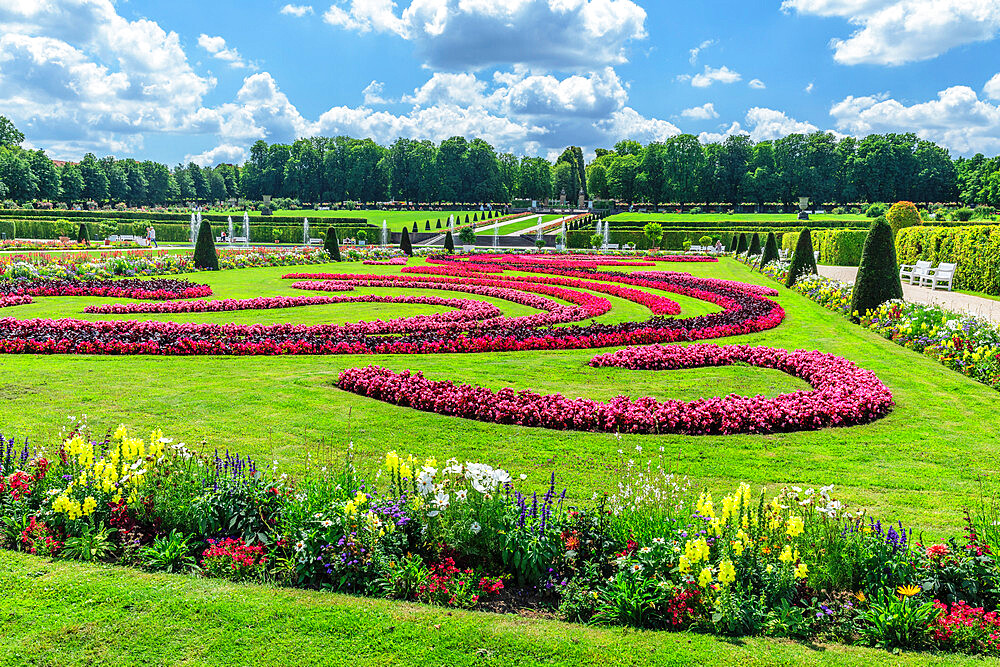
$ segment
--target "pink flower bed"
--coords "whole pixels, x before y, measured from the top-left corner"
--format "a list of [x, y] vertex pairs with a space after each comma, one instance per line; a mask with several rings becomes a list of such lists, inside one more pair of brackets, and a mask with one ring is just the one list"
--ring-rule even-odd
[[407, 258], [403, 257], [398, 257], [385, 260], [364, 260], [361, 264], [368, 265], [381, 265], [404, 266], [407, 264]]
[[11, 306], [30, 304], [34, 301], [30, 295], [26, 295], [20, 296], [16, 295], [14, 296], [0, 296], [0, 308]]
[[207, 297], [212, 294], [211, 288], [205, 285], [174, 279], [160, 279], [144, 280], [132, 279], [110, 280], [59, 280], [39, 279], [27, 281], [23, 280], [0, 281], [0, 295], [9, 296], [92, 296], [154, 300]]
[[760, 347], [697, 344], [685, 347], [660, 345], [626, 349], [592, 358], [592, 366], [611, 366], [639, 370], [662, 370], [730, 365], [737, 361], [758, 367], [778, 369], [809, 382], [814, 390], [793, 392], [773, 398], [731, 395], [687, 402], [676, 400], [659, 401], [649, 397], [634, 399], [622, 395], [606, 403], [582, 398], [574, 399], [506, 388], [495, 392], [484, 387], [425, 379], [421, 373], [398, 373], [376, 366], [342, 371], [337, 385], [342, 389], [399, 405], [440, 414], [496, 423], [570, 430], [635, 433], [679, 433], [691, 435], [793, 431], [866, 423], [885, 415], [892, 406], [892, 393], [871, 373], [842, 358], [827, 354]]

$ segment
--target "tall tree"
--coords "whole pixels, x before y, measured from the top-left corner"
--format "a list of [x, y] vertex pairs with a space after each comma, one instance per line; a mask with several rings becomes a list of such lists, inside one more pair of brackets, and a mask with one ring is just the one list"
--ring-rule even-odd
[[4, 116], [0, 115], [0, 147], [12, 148], [20, 146], [25, 138], [24, 134], [18, 130], [10, 120]]
[[87, 153], [79, 164], [80, 172], [84, 182], [83, 197], [97, 202], [101, 202], [107, 200], [109, 195], [109, 182], [103, 168], [92, 153]]

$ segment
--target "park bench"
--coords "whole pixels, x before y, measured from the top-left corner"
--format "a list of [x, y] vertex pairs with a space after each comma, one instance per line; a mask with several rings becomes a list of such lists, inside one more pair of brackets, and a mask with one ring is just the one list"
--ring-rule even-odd
[[234, 236], [232, 239], [232, 243], [240, 243], [245, 244], [249, 241], [246, 237]]
[[107, 238], [112, 243], [126, 243], [130, 242], [135, 243], [141, 246], [146, 246], [149, 242], [147, 238], [133, 235], [112, 235]]
[[607, 243], [609, 244], [605, 244], [605, 249], [610, 250], [618, 250], [620, 247], [620, 245], [616, 243]]
[[923, 278], [932, 270], [932, 261], [921, 260], [912, 265], [907, 264], [901, 265], [899, 272], [899, 277], [901, 281], [906, 280], [911, 284], [919, 284]]
[[939, 285], [945, 285], [948, 291], [951, 291], [955, 272], [957, 269], [957, 263], [940, 263], [936, 268], [930, 269], [920, 279], [920, 286], [925, 287], [929, 287], [933, 290]]
[[790, 251], [785, 249], [780, 249], [779, 252], [779, 259], [783, 261], [788, 261], [790, 257]]
[[313, 245], [323, 245], [324, 243], [324, 239], [320, 238], [309, 238], [308, 245], [312, 246]]

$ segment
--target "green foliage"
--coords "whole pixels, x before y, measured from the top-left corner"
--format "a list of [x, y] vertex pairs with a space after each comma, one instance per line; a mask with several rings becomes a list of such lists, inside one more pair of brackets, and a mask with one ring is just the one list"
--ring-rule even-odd
[[421, 588], [426, 582], [430, 574], [430, 569], [425, 565], [421, 556], [416, 554], [409, 554], [397, 563], [392, 563], [376, 578], [375, 585], [385, 597], [404, 600], [412, 600], [416, 599]]
[[762, 256], [760, 262], [760, 266], [765, 266], [770, 263], [778, 261], [779, 257], [778, 247], [776, 238], [773, 232], [769, 232], [766, 239], [762, 252]]
[[544, 248], [547, 242], [543, 239], [536, 239], [535, 244], [536, 248], [540, 250]]
[[459, 239], [463, 244], [468, 245], [473, 245], [476, 240], [476, 236], [475, 232], [473, 228], [468, 226], [463, 228], [458, 232]]
[[81, 223], [79, 227], [77, 238], [78, 243], [85, 244], [90, 244], [90, 235], [88, 227], [86, 223]]
[[761, 242], [758, 233], [754, 232], [750, 238], [748, 250], [748, 255], [753, 256], [760, 255], [762, 252]]
[[972, 220], [974, 214], [973, 210], [967, 207], [963, 207], [958, 209], [957, 209], [952, 212], [952, 218], [956, 221], [963, 222], [967, 222]]
[[339, 241], [336, 228], [332, 226], [328, 228], [324, 244], [324, 248], [330, 256], [332, 260], [338, 262], [342, 260]]
[[156, 536], [151, 544], [140, 549], [139, 558], [143, 567], [156, 571], [162, 571], [174, 573], [193, 570], [198, 566], [192, 553], [191, 536], [186, 535], [173, 528], [169, 534]]
[[408, 230], [404, 227], [401, 232], [400, 249], [403, 252], [408, 256], [412, 256], [413, 252]]
[[650, 241], [652, 246], [657, 247], [664, 233], [663, 227], [661, 224], [654, 222], [649, 222], [643, 228], [643, 235]]
[[708, 236], [702, 236], [699, 240], [699, 245], [703, 246], [707, 246], [712, 244], [712, 237]]
[[207, 219], [203, 218], [199, 231], [194, 251], [193, 260], [195, 266], [199, 268], [210, 270], [219, 270], [218, 258], [210, 223]]
[[818, 273], [812, 242], [811, 230], [807, 229], [797, 235], [797, 239], [794, 253], [791, 260], [786, 281], [786, 286], [791, 287], [801, 275], [813, 275]]
[[852, 296], [851, 311], [860, 317], [887, 301], [902, 298], [902, 289], [898, 273], [895, 248], [891, 229], [883, 217], [874, 222], [865, 242]]
[[735, 252], [738, 254], [742, 254], [747, 252], [749, 246], [747, 236], [745, 233], [740, 233], [739, 235], [737, 244]]
[[892, 206], [885, 215], [886, 219], [890, 226], [895, 237], [901, 229], [922, 224], [919, 211], [913, 203], [908, 201], [899, 201], [892, 205]]
[[656, 579], [641, 573], [637, 574], [622, 570], [618, 572], [600, 593], [598, 603], [590, 622], [595, 625], [621, 625], [642, 628], [663, 628], [668, 624], [670, 615], [667, 605], [672, 597], [672, 591], [667, 587], [661, 587]]
[[931, 624], [940, 613], [933, 605], [933, 601], [919, 602], [916, 596], [897, 596], [888, 591], [880, 591], [869, 603], [860, 609], [857, 621], [858, 632], [867, 644], [881, 648], [921, 648], [929, 645], [931, 637]]
[[68, 557], [84, 561], [98, 561], [107, 559], [114, 552], [114, 545], [111, 540], [111, 535], [117, 531], [102, 524], [95, 526], [88, 522], [83, 522], [80, 534], [67, 538], [63, 547], [63, 553]]
[[870, 218], [878, 218], [885, 214], [889, 207], [889, 205], [884, 203], [877, 202], [870, 205], [865, 211], [865, 215]]
[[455, 249], [454, 239], [451, 230], [447, 230], [444, 242], [444, 247], [447, 252], [453, 253]]
[[593, 233], [589, 238], [591, 248], [596, 249], [600, 248], [603, 244], [604, 238], [602, 234]]
[[1000, 295], [1000, 228], [990, 225], [972, 225], [955, 227], [937, 227], [921, 226], [902, 229], [896, 238], [896, 250], [900, 263], [912, 264], [919, 260], [931, 261], [935, 265], [944, 262], [958, 264], [954, 284], [955, 288], [975, 291], [993, 295]]
[[356, 232], [355, 237], [359, 242], [363, 242], [367, 241], [368, 236], [366, 230], [362, 229]]

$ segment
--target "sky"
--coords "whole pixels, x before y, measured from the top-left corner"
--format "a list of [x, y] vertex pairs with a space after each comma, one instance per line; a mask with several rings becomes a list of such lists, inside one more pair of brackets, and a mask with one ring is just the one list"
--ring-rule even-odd
[[709, 142], [742, 132], [757, 141], [815, 129], [859, 137], [876, 132], [911, 132], [949, 148], [953, 156], [1000, 153], [1000, 0], [398, 0], [337, 0], [311, 4], [264, 0], [0, 0], [0, 109], [27, 137], [26, 147], [44, 148], [55, 159], [78, 159], [85, 153], [208, 165], [245, 160], [253, 141], [288, 142], [313, 135], [368, 137], [387, 145], [400, 136], [438, 142], [451, 136], [483, 137], [499, 151], [555, 157], [568, 145], [582, 145], [587, 153], [626, 138], [648, 143], [686, 132]]

